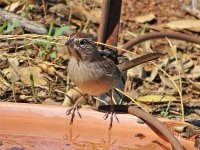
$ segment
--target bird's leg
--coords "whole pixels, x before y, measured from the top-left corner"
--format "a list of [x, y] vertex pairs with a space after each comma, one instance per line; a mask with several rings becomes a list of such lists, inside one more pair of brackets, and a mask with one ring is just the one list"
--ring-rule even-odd
[[111, 104], [110, 111], [105, 114], [104, 117], [105, 121], [108, 117], [110, 113], [111, 117], [110, 118], [109, 130], [111, 130], [113, 122], [113, 115], [119, 124], [119, 119], [117, 117], [116, 113], [114, 111], [114, 101], [115, 103], [113, 95], [113, 89], [111, 90], [109, 92], [111, 99]]
[[79, 111], [79, 104], [84, 100], [87, 95], [86, 94], [82, 96], [78, 98], [78, 99], [73, 106], [66, 111], [66, 115], [70, 115], [71, 113], [70, 125], [74, 124], [73, 123], [73, 122], [75, 115], [75, 111], [77, 111], [77, 113], [81, 119], [82, 119], [81, 115]]

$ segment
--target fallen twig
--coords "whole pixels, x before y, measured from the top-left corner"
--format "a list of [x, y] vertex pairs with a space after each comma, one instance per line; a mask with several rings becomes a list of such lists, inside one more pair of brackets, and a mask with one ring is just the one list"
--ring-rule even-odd
[[6, 11], [2, 9], [0, 9], [0, 20], [6, 21], [6, 20], [13, 23], [14, 22], [19, 21], [20, 26], [24, 27], [26, 31], [27, 31], [39, 34], [46, 34], [48, 31], [46, 27], [42, 24], [31, 21], [23, 17], [10, 12]]

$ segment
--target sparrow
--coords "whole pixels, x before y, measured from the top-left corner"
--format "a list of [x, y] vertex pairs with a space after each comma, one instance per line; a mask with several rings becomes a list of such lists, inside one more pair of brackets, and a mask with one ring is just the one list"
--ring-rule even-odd
[[[102, 56], [98, 49], [97, 45], [90, 36], [86, 34], [81, 32], [77, 32], [70, 35], [65, 45], [67, 46], [69, 51], [70, 57], [68, 65], [68, 73], [69, 77], [74, 84], [85, 94], [92, 96], [97, 96], [103, 93], [107, 92], [116, 87], [121, 77], [121, 72], [148, 61], [156, 59], [164, 54], [159, 53], [155, 53], [147, 54], [137, 58], [118, 65], [117, 65], [110, 59]], [[72, 116], [71, 123], [72, 125], [75, 110], [79, 110], [77, 108], [78, 101], [66, 114], [70, 114], [73, 109]]]

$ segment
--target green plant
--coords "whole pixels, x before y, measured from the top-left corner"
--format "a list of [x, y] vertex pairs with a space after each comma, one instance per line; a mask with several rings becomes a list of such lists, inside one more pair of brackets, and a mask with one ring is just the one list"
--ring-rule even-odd
[[20, 26], [20, 21], [18, 20], [16, 20], [12, 23], [11, 23], [7, 21], [2, 22], [2, 24], [0, 26], [0, 34], [13, 32], [15, 29], [16, 28]]
[[[51, 50], [54, 42], [53, 42], [52, 38], [48, 37], [47, 40], [41, 39], [36, 39], [32, 40], [32, 43], [41, 46], [41, 48], [38, 55], [44, 60], [49, 56], [51, 59], [55, 59], [57, 57], [57, 53], [58, 52], [54, 51]], [[55, 28], [55, 32], [53, 36], [57, 37], [58, 36], [62, 35], [65, 31], [69, 30], [69, 26], [62, 26], [59, 28]], [[53, 24], [51, 24], [49, 30], [48, 34], [49, 36], [52, 35], [53, 28]]]
[[7, 30], [4, 32], [7, 33], [14, 31], [15, 28], [20, 26], [20, 24], [19, 20], [16, 20], [12, 23], [8, 22], [7, 26]]
[[0, 33], [2, 34], [5, 29], [6, 29], [8, 25], [8, 21], [4, 21], [0, 26]]

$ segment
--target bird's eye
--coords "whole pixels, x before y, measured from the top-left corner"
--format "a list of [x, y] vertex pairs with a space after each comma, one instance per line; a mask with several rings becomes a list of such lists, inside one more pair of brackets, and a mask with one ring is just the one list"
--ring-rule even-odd
[[87, 40], [86, 39], [82, 39], [79, 41], [80, 45], [81, 46], [85, 46], [87, 42]]

